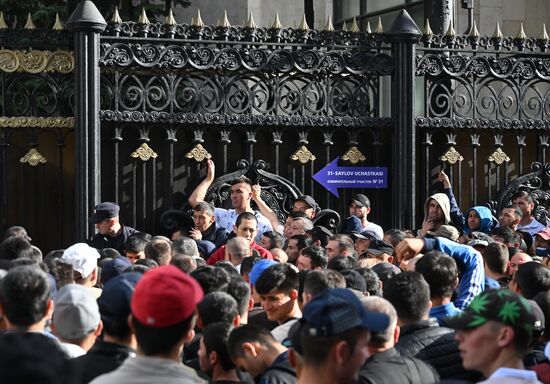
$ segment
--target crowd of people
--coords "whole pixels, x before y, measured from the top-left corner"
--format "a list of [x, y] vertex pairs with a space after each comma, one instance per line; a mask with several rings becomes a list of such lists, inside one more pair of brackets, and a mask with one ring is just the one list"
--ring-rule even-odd
[[87, 242], [42, 254], [22, 226], [9, 227], [0, 246], [0, 383], [91, 383], [96, 384], [185, 383], [336, 384], [359, 383], [550, 383], [550, 333], [544, 326], [550, 319], [550, 229], [533, 217], [534, 201], [528, 192], [518, 191], [496, 217], [483, 205], [460, 212], [447, 176], [440, 172], [441, 191], [427, 198], [421, 229], [386, 229], [368, 220], [372, 204], [367, 196], [357, 193], [349, 202], [347, 215], [336, 233], [314, 223], [320, 207], [311, 196], [298, 196], [284, 224], [262, 199], [260, 189], [243, 176], [231, 182], [231, 210], [214, 207], [204, 200], [216, 172], [210, 160], [206, 177], [188, 198], [193, 211], [193, 225], [176, 229], [169, 238], [145, 233], [120, 223], [120, 206], [106, 201], [97, 205], [89, 220], [99, 232]]

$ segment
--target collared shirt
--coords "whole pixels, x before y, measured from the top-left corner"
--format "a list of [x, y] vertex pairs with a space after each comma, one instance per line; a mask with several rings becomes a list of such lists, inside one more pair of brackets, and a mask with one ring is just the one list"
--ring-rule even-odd
[[504, 383], [525, 384], [529, 383], [536, 384], [534, 383], [541, 384], [537, 377], [536, 373], [533, 371], [502, 367], [496, 370], [488, 379], [477, 384]]
[[518, 231], [522, 231], [527, 232], [534, 238], [537, 233], [546, 229], [546, 226], [539, 222], [534, 218], [533, 217], [531, 221], [529, 224], [525, 225], [518, 225], [516, 229]]
[[462, 311], [456, 307], [452, 301], [450, 303], [433, 307], [430, 309], [429, 316], [433, 318], [436, 318], [440, 326], [444, 326], [445, 325], [442, 320], [443, 318], [450, 317], [457, 315]]
[[[239, 215], [235, 209], [231, 209], [215, 208], [215, 217], [216, 225], [221, 228], [224, 228], [228, 233], [233, 231], [233, 228]], [[259, 212], [254, 210], [254, 214], [258, 222], [258, 229], [255, 241], [259, 242], [261, 239], [263, 233], [273, 230], [271, 224], [268, 219]]]

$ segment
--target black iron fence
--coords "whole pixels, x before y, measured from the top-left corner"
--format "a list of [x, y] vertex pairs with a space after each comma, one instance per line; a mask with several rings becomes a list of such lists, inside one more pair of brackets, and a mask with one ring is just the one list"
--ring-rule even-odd
[[339, 155], [341, 164], [389, 167], [389, 189], [363, 191], [373, 199], [372, 220], [388, 227], [416, 227], [421, 219], [422, 203], [436, 186], [435, 175], [443, 168], [449, 173], [462, 208], [499, 199], [497, 192], [527, 169], [533, 160], [545, 164], [548, 145], [549, 81], [548, 36], [534, 39], [518, 34], [517, 38], [482, 37], [474, 31], [469, 35], [422, 33], [406, 13], [402, 13], [385, 33], [360, 32], [356, 24], [348, 31], [335, 31], [329, 21], [323, 31], [310, 30], [305, 23], [296, 28], [285, 28], [276, 22], [271, 28], [258, 28], [251, 19], [246, 26], [231, 26], [227, 20], [217, 26], [206, 26], [197, 18], [192, 25], [178, 24], [169, 17], [164, 23], [124, 22], [116, 17], [106, 24], [99, 13], [83, 12], [92, 2], [83, 2], [67, 23], [72, 32], [0, 29], [0, 88], [1, 229], [18, 222], [29, 226], [31, 233], [44, 233], [44, 220], [53, 221], [38, 243], [47, 249], [85, 238], [93, 231], [86, 219], [98, 200], [116, 200], [122, 207], [122, 220], [145, 231], [160, 232], [159, 219], [164, 210], [184, 208], [187, 197], [204, 175], [204, 159], [213, 158], [219, 175], [234, 172], [242, 159], [250, 165], [261, 159], [263, 169], [285, 179], [300, 190], [314, 196], [322, 206], [345, 214], [347, 200], [356, 190], [344, 190], [337, 199], [310, 177]]

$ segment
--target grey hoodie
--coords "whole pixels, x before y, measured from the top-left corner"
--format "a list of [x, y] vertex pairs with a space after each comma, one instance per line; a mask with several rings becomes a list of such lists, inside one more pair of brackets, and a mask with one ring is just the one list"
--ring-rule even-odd
[[445, 217], [445, 224], [449, 224], [451, 220], [450, 215], [450, 201], [448, 197], [445, 193], [436, 193], [429, 197], [426, 201], [424, 207], [425, 216], [424, 217], [424, 221], [426, 221], [428, 217], [428, 209], [429, 202], [432, 198], [437, 202], [442, 209]]

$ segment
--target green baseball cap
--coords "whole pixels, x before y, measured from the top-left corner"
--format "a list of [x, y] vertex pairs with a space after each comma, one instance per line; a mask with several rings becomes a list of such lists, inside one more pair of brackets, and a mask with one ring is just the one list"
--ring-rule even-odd
[[456, 316], [446, 318], [442, 321], [450, 328], [467, 330], [476, 328], [483, 325], [489, 321], [493, 321], [510, 326], [517, 331], [523, 331], [530, 335], [534, 330], [536, 319], [531, 306], [527, 300], [513, 292], [507, 289], [501, 289], [486, 291], [476, 297], [464, 311]]

